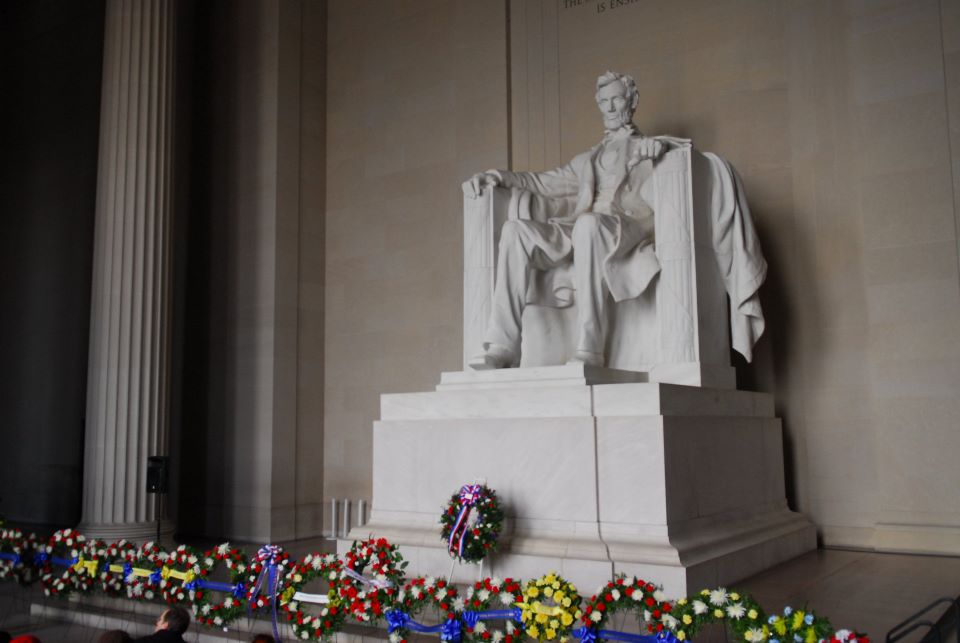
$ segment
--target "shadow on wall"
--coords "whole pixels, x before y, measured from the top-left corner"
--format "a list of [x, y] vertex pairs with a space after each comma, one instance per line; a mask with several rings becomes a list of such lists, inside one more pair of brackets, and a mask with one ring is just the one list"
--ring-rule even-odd
[[0, 84], [4, 93], [0, 105], [0, 201], [3, 229], [0, 239], [0, 296], [4, 302], [0, 319], [0, 354], [4, 370], [0, 389], [0, 425], [5, 465], [0, 468], [0, 512], [12, 521], [47, 527], [73, 526], [80, 521], [84, 430], [96, 195], [105, 2], [10, 0], [0, 3]]

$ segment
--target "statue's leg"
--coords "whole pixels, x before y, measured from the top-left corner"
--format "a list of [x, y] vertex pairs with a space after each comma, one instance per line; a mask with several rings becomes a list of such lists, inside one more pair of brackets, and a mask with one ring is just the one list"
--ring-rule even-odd
[[579, 328], [575, 360], [595, 365], [605, 364], [604, 350], [607, 322], [609, 293], [604, 277], [604, 261], [616, 244], [617, 224], [615, 217], [603, 214], [585, 213], [578, 216], [572, 234], [575, 283]]
[[558, 227], [543, 223], [525, 220], [511, 220], [505, 222], [501, 231], [491, 315], [484, 338], [484, 354], [470, 364], [475, 368], [500, 368], [518, 364], [520, 355], [522, 317], [532, 270], [534, 253], [538, 254], [537, 265], [549, 265], [569, 255], [572, 248], [569, 240]]

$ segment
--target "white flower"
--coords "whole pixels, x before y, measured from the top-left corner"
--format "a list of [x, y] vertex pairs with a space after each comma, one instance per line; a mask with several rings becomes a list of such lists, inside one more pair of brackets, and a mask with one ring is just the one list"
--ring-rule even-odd
[[201, 571], [201, 567], [197, 564], [195, 564], [192, 569], [192, 570], [195, 574], [199, 575]]
[[468, 600], [472, 598], [474, 594], [474, 590], [475, 591], [473, 586], [469, 586], [466, 590], [465, 592], [465, 596]]
[[670, 614], [664, 614], [661, 619], [665, 626], [671, 629], [676, 629], [677, 625], [678, 625], [678, 621], [675, 617]]
[[396, 632], [393, 632], [389, 634], [389, 639], [390, 643], [398, 643], [401, 639], [400, 635]]
[[835, 637], [841, 641], [845, 641], [851, 637], [852, 632], [847, 629], [842, 629], [835, 632]]
[[480, 634], [484, 633], [486, 630], [486, 626], [484, 622], [482, 621], [478, 621], [474, 629], [475, 633]]
[[455, 612], [463, 611], [465, 603], [463, 598], [457, 597], [452, 603]]
[[222, 625], [223, 621], [221, 617], [217, 616], [214, 619], [214, 621], [215, 625], [219, 626]]
[[727, 601], [727, 594], [725, 588], [718, 588], [718, 589], [710, 591], [709, 598], [710, 603], [716, 606], [720, 606], [724, 605]]
[[659, 602], [663, 602], [666, 598], [665, 594], [660, 588], [654, 591], [652, 595], [655, 600]]
[[693, 609], [695, 614], [698, 615], [703, 614], [707, 612], [708, 608], [706, 604], [699, 600], [694, 600], [692, 604]]
[[289, 606], [290, 610], [294, 612], [298, 610], [298, 605], [297, 601], [290, 601]]
[[643, 613], [643, 620], [646, 621], [650, 621], [652, 617], [652, 615], [650, 611], [644, 608]]
[[487, 601], [490, 595], [489, 591], [485, 589], [478, 591], [477, 596], [480, 601]]
[[245, 570], [247, 566], [242, 563], [237, 563], [237, 568], [238, 572], [242, 574]]
[[224, 607], [228, 608], [232, 607], [233, 603], [233, 599], [231, 596], [227, 596], [224, 601], [223, 606], [224, 604]]
[[217, 547], [217, 553], [222, 556], [225, 556], [229, 551], [230, 547], [229, 542], [225, 542]]
[[595, 622], [599, 622], [602, 618], [602, 614], [598, 611], [593, 611], [590, 615], [590, 619]]
[[730, 618], [738, 619], [738, 620], [744, 616], [746, 612], [746, 610], [742, 603], [737, 603], [727, 606], [726, 610], [727, 614]]
[[763, 628], [751, 628], [746, 631], [744, 635], [744, 639], [752, 643], [759, 643], [763, 642], [767, 638], [762, 629]]
[[307, 630], [303, 630], [300, 635], [301, 639], [306, 640], [309, 638], [309, 633]]
[[436, 593], [436, 599], [441, 600], [447, 596], [448, 592], [448, 590], [444, 589], [439, 589]]
[[621, 596], [619, 590], [615, 589], [613, 589], [611, 593], [611, 594], [614, 599], [615, 600], [619, 600]]
[[436, 580], [434, 577], [430, 576], [425, 579], [424, 587], [431, 587], [435, 584]]
[[154, 593], [153, 591], [148, 589], [144, 593], [144, 597], [148, 600], [152, 600], [154, 597]]
[[497, 630], [492, 633], [492, 642], [494, 643], [498, 643], [502, 640], [504, 635], [501, 631]]
[[502, 580], [497, 577], [493, 577], [490, 582], [491, 582], [491, 586], [495, 586], [499, 587], [502, 583]]
[[67, 538], [66, 541], [66, 545], [68, 546], [72, 546], [73, 544], [73, 539], [71, 538]]
[[205, 565], [209, 567], [213, 566], [214, 562], [213, 558], [208, 557], [204, 559], [204, 565]]
[[515, 626], [513, 622], [514, 621], [507, 621], [505, 625], [505, 630], [507, 634], [511, 634], [512, 635], [515, 631]]
[[501, 592], [499, 595], [500, 601], [505, 605], [511, 605], [514, 601], [513, 595], [508, 592]]
[[208, 615], [211, 610], [211, 605], [209, 604], [204, 604], [201, 609], [203, 615]]

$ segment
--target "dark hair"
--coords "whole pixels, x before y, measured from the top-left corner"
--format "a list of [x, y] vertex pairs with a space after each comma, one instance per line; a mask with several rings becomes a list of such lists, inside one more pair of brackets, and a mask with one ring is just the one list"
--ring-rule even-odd
[[253, 638], [251, 643], [276, 643], [274, 638], [268, 634], [258, 634]]
[[183, 608], [178, 606], [174, 606], [169, 608], [164, 612], [163, 619], [167, 624], [170, 631], [180, 634], [185, 633], [189, 626], [191, 618], [189, 613]]
[[122, 630], [111, 630], [101, 634], [96, 643], [129, 643], [133, 640], [129, 633]]

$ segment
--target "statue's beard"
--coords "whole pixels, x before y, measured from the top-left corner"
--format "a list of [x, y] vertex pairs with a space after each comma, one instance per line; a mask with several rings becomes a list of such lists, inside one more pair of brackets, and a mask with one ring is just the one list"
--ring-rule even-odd
[[613, 115], [605, 117], [604, 121], [606, 129], [613, 131], [617, 130], [629, 125], [632, 121], [632, 114], [626, 110]]

